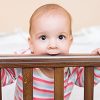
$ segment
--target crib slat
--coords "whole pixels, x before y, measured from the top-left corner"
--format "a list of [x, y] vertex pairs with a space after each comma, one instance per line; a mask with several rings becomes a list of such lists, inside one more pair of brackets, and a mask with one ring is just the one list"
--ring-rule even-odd
[[[41, 68], [42, 67], [56, 67], [54, 68], [58, 67], [56, 71], [55, 69], [55, 100], [64, 100], [64, 96], [63, 98], [64, 93], [63, 89], [64, 82], [62, 82], [64, 78], [63, 72], [65, 72], [61, 69], [67, 65], [68, 66], [84, 66], [87, 72], [85, 72], [85, 83], [84, 100], [93, 100], [93, 88], [94, 84], [93, 86], [94, 81], [93, 68], [89, 67], [92, 66], [98, 66], [99, 68], [100, 64], [100, 56], [96, 56], [90, 55], [91, 56], [85, 55], [79, 55], [81, 56], [70, 55], [65, 57], [51, 58], [41, 58], [40, 56], [40, 58], [29, 56], [8, 56], [4, 55], [6, 56], [1, 55], [0, 58], [0, 65], [2, 65], [1, 69], [2, 68], [13, 68], [20, 65], [23, 70], [23, 75], [26, 75], [23, 80], [24, 82], [24, 98], [25, 96], [24, 100], [32, 100], [33, 96], [32, 95], [33, 93], [32, 88], [33, 90], [32, 85], [32, 74], [33, 70], [32, 69], [31, 67], [35, 67], [37, 66]], [[2, 100], [2, 97], [1, 92], [2, 92], [0, 88], [0, 100]], [[28, 68], [31, 68], [31, 69], [28, 70]], [[26, 76], [30, 76], [28, 77], [26, 77]], [[25, 79], [29, 78], [28, 79], [28, 80]], [[92, 81], [92, 82], [90, 81], [91, 79]], [[62, 83], [60, 83], [61, 81]], [[1, 82], [0, 84], [1, 86]]]
[[0, 69], [0, 100], [2, 100], [2, 92], [1, 81], [1, 67]]
[[23, 68], [22, 72], [23, 74], [23, 100], [33, 100], [33, 76], [32, 78], [33, 74], [33, 68]]
[[54, 75], [54, 100], [64, 100], [64, 68], [55, 68]]
[[85, 68], [84, 73], [84, 100], [93, 100], [94, 86], [94, 67], [85, 67], [84, 70]]

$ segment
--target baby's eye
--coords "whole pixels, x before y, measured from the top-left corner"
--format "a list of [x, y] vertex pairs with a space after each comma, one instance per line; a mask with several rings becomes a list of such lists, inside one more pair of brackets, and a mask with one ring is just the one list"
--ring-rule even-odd
[[40, 35], [40, 39], [45, 40], [46, 38], [45, 34], [44, 36], [43, 34], [41, 37]]
[[63, 35], [59, 35], [58, 39], [59, 38], [61, 40], [65, 38], [65, 36]]

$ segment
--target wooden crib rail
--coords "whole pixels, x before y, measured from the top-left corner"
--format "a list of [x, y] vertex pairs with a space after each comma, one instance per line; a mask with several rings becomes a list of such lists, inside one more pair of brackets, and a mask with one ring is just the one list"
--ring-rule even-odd
[[[85, 54], [87, 55], [77, 55], [59, 56], [47, 56], [43, 57], [41, 56], [23, 55], [16, 55], [18, 56], [12, 55], [0, 55], [0, 70], [1, 72], [1, 68], [18, 68], [18, 67], [23, 69], [23, 92], [24, 90], [23, 98], [24, 96], [23, 100], [33, 100], [33, 92], [34, 92], [32, 87], [32, 83], [33, 79], [32, 76], [33, 68], [37, 67], [42, 68], [42, 67], [46, 68], [49, 67], [53, 67], [55, 69], [54, 74], [54, 85], [55, 83], [54, 90], [54, 96], [55, 100], [64, 100], [64, 96], [63, 98], [64, 92], [64, 67], [74, 67], [83, 66], [85, 67], [85, 71], [84, 76], [85, 74], [84, 87], [84, 100], [93, 100], [93, 96], [94, 78], [94, 66], [99, 67], [100, 65], [100, 56], [93, 55], [89, 55]], [[2, 100], [2, 96], [1, 93], [0, 94], [0, 100]], [[2, 92], [1, 90], [1, 86], [0, 88], [0, 92], [1, 92]], [[0, 83], [1, 85], [1, 81]]]

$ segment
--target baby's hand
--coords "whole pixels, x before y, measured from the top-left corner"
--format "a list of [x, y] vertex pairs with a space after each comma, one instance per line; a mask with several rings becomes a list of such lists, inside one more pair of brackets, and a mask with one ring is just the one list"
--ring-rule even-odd
[[98, 48], [94, 50], [90, 53], [92, 54], [95, 54], [100, 55], [100, 48]]

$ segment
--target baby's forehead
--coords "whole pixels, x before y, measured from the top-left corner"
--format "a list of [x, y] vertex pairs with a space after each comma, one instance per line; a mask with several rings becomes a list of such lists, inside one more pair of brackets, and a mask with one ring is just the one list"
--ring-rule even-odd
[[[42, 6], [37, 9], [32, 15], [30, 19], [30, 29], [29, 27], [30, 34], [33, 28], [34, 25], [34, 29], [37, 24], [37, 22], [40, 22], [41, 18], [43, 18], [44, 15], [45, 17], [44, 18], [46, 22], [46, 19], [49, 23], [51, 21], [47, 20], [51, 17], [50, 16], [55, 16], [55, 18], [59, 19], [59, 18], [66, 21], [63, 22], [66, 23], [67, 21], [67, 24], [70, 28], [71, 26], [71, 16], [68, 11], [67, 13], [67, 10], [66, 10], [60, 6], [55, 4], [49, 4]], [[44, 23], [43, 19], [42, 22]], [[57, 16], [60, 15], [60, 17]], [[53, 17], [50, 18], [52, 19]]]
[[47, 15], [49, 16], [54, 15], [52, 16], [59, 14], [57, 15], [61, 15], [69, 19], [70, 20], [71, 20], [71, 16], [70, 15], [65, 9], [58, 5], [54, 4], [48, 4], [43, 6], [42, 6], [35, 11], [31, 17], [30, 21], [34, 20], [33, 19], [37, 20], [35, 19], [40, 18], [44, 15], [46, 16]]

